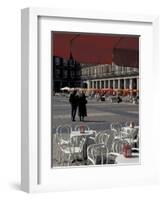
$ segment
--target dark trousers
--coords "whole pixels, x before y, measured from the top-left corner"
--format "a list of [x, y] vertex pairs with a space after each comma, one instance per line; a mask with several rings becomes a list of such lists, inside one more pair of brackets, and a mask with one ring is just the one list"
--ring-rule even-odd
[[77, 105], [71, 105], [71, 119], [74, 120], [75, 120], [76, 113], [77, 109]]

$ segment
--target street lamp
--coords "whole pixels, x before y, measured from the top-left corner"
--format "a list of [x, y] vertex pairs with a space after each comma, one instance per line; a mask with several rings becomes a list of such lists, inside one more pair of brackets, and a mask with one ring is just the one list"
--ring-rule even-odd
[[80, 36], [80, 34], [77, 34], [77, 35], [73, 37], [70, 41], [70, 54], [69, 59], [71, 64], [73, 60], [76, 60], [73, 58], [72, 51], [72, 43], [76, 38]]

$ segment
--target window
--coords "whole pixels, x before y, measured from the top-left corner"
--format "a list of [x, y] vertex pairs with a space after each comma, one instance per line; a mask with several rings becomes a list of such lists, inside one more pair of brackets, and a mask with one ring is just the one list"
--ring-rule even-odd
[[58, 69], [55, 70], [56, 76], [56, 77], [60, 77], [60, 70]]
[[74, 60], [70, 59], [69, 62], [70, 67], [71, 66], [76, 66], [74, 64]]
[[63, 66], [67, 66], [68, 62], [66, 59], [63, 59]]
[[60, 65], [60, 58], [58, 57], [55, 58], [55, 63], [56, 65]]
[[63, 78], [67, 78], [68, 72], [69, 71], [65, 70], [63, 72]]
[[75, 74], [74, 71], [71, 71], [71, 77], [74, 77]]

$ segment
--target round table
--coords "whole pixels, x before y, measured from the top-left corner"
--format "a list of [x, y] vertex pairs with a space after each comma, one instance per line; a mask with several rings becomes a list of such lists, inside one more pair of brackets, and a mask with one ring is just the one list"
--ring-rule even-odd
[[86, 130], [86, 131], [81, 133], [80, 131], [72, 131], [70, 136], [72, 137], [77, 136], [82, 136], [80, 135], [85, 136], [90, 136], [95, 134], [97, 132], [93, 130]]
[[129, 134], [134, 130], [136, 129], [137, 131], [139, 128], [139, 126], [135, 126], [134, 128], [127, 126], [128, 127], [123, 127], [122, 130], [124, 132], [128, 134]]

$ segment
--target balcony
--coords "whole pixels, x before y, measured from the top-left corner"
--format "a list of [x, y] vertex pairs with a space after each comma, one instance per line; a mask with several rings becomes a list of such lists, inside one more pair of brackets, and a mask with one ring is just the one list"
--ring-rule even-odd
[[139, 70], [134, 70], [136, 71], [114, 71], [106, 73], [100, 74], [94, 74], [88, 75], [90, 74], [85, 75], [87, 74], [82, 74], [81, 77], [81, 79], [86, 79], [84, 80], [91, 79], [96, 79], [105, 78], [120, 77], [131, 76], [135, 76], [139, 75]]

